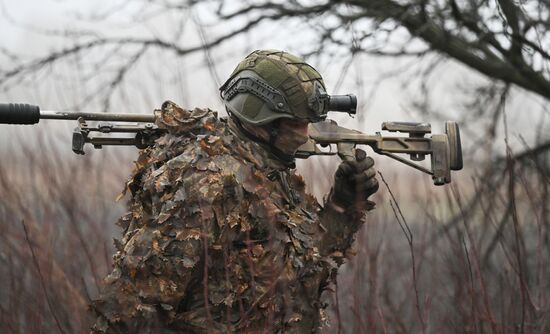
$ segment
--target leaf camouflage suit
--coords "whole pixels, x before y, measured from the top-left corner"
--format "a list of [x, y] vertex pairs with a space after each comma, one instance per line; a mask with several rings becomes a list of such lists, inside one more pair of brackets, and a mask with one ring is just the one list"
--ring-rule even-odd
[[313, 196], [306, 193], [304, 181], [288, 166], [273, 158], [265, 147], [246, 138], [229, 119], [218, 118], [216, 113], [208, 109], [185, 110], [168, 101], [156, 113], [158, 126], [167, 130], [154, 146], [141, 151], [133, 176], [126, 185], [132, 194], [129, 210], [117, 223], [123, 228], [123, 238], [115, 241], [116, 249], [113, 272], [107, 276], [102, 294], [91, 306], [98, 317], [91, 331], [98, 333], [314, 333], [327, 321], [320, 295], [335, 278], [336, 272], [362, 223], [364, 210], [343, 211], [329, 204], [322, 207]]

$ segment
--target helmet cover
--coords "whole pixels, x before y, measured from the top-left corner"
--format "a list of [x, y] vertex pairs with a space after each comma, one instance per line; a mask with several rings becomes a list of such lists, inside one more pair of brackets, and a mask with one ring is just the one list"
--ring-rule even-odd
[[242, 121], [248, 123], [256, 125], [263, 125], [281, 118], [300, 119], [315, 122], [325, 119], [328, 106], [328, 98], [323, 80], [318, 71], [308, 64], [301, 58], [286, 52], [274, 50], [256, 50], [240, 62], [229, 78], [220, 89], [221, 95], [228, 110]]

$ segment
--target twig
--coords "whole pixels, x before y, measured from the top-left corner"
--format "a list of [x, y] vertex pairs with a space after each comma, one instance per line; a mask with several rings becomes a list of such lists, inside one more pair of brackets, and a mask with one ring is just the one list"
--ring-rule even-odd
[[335, 280], [335, 304], [336, 310], [335, 309], [338, 326], [338, 334], [341, 334], [342, 332], [342, 326], [340, 308], [339, 298], [338, 285], [338, 280]]
[[471, 287], [470, 286], [471, 292], [470, 290], [471, 304], [471, 310], [472, 314], [471, 314], [474, 324], [474, 330], [476, 333], [478, 332], [477, 321], [476, 305], [474, 297], [475, 293], [474, 281], [471, 261], [470, 260], [469, 254], [465, 240], [465, 239], [462, 235], [461, 239], [466, 258], [468, 265], [470, 283]]
[[[410, 250], [411, 256], [412, 265], [413, 287], [415, 294], [415, 299], [417, 315], [421, 324], [423, 333], [427, 332], [426, 331], [426, 325], [422, 315], [419, 296], [417, 280], [416, 274], [415, 255], [413, 244], [413, 235], [404, 216], [396, 199], [388, 184], [380, 171], [378, 171], [378, 175], [379, 174], [388, 191], [389, 192], [394, 204], [390, 200], [390, 204], [397, 220], [407, 239]], [[401, 216], [402, 222], [397, 214], [397, 210]]]
[[515, 252], [518, 268], [518, 276], [520, 284], [521, 298], [521, 322], [520, 333], [524, 333], [525, 329], [526, 307], [526, 291], [527, 289], [525, 281], [521, 251], [519, 221], [516, 204], [515, 193], [515, 175], [514, 171], [515, 165], [514, 160], [512, 160], [512, 151], [508, 139], [508, 130], [506, 112], [503, 110], [503, 119], [505, 131], [505, 139], [507, 158], [507, 168], [509, 176], [508, 183], [508, 195], [512, 209], [512, 217], [514, 229], [514, 235], [516, 246]]
[[36, 257], [34, 249], [29, 238], [28, 231], [24, 220], [21, 221], [23, 227], [26, 241], [29, 248], [32, 256], [33, 262], [38, 272], [42, 289], [46, 299], [50, 313], [51, 313], [56, 323], [58, 329], [60, 333], [64, 334], [65, 333], [62, 328], [59, 320], [53, 310], [53, 306], [45, 285], [45, 280], [43, 276], [39, 265]]
[[[209, 292], [208, 291], [208, 261], [209, 257], [208, 250], [208, 233], [204, 232], [202, 234], [204, 253], [203, 281], [203, 294], [204, 302], [208, 323], [207, 332], [210, 333], [211, 325], [213, 322], [212, 316], [210, 310], [208, 296]], [[203, 231], [208, 231], [204, 218], [202, 222]]]
[[458, 190], [455, 186], [451, 186], [451, 192], [455, 199], [463, 219], [464, 228], [470, 242], [472, 248], [475, 267], [481, 289], [485, 310], [493, 331], [495, 333], [500, 333], [500, 331], [495, 320], [491, 309], [485, 282], [482, 274], [480, 260], [480, 255], [478, 251], [470, 228], [469, 227], [464, 208], [460, 194]]

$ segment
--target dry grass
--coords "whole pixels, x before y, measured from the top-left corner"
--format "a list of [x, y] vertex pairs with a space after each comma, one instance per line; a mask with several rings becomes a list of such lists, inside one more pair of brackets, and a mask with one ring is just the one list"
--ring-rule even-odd
[[[383, 184], [377, 196], [378, 208], [369, 215], [369, 221], [358, 237], [356, 248], [358, 255], [342, 268], [336, 295], [338, 308], [331, 307], [331, 326], [326, 333], [466, 333], [544, 333], [550, 331], [548, 303], [550, 287], [548, 262], [550, 255], [548, 158], [516, 160], [510, 157], [505, 161], [496, 162], [470, 181], [455, 182], [453, 186], [435, 190], [427, 178], [409, 179], [386, 177], [394, 198]], [[39, 147], [31, 149], [27, 146], [3, 153], [0, 168], [0, 282], [4, 282], [0, 294], [0, 326], [6, 333], [87, 333], [91, 320], [86, 307], [97, 294], [101, 280], [109, 270], [113, 236], [120, 233], [113, 223], [124, 210], [123, 202], [113, 202], [131, 168], [131, 153], [125, 159], [116, 156], [123, 151], [110, 150], [83, 156], [61, 155], [67, 148], [42, 135], [36, 142]], [[328, 169], [314, 170], [315, 175], [323, 175]]]
[[2, 195], [0, 203], [0, 281], [4, 283], [0, 294], [0, 327], [11, 333], [50, 333], [59, 332], [68, 333], [87, 332], [90, 320], [86, 310], [90, 299], [97, 295], [100, 282], [109, 270], [112, 252], [112, 236], [117, 232], [113, 223], [124, 210], [123, 203], [114, 203], [116, 192], [121, 190], [123, 175], [129, 173], [129, 168], [112, 168], [131, 164], [121, 162], [116, 157], [96, 154], [82, 157], [60, 155], [65, 149], [53, 149], [48, 140], [40, 138], [35, 149], [24, 148], [19, 152], [5, 152], [3, 162], [0, 166], [0, 191]]

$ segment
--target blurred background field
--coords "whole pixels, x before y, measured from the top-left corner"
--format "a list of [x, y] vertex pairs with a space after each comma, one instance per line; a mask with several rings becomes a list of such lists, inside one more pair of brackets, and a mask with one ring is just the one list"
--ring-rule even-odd
[[[461, 124], [465, 169], [453, 174], [453, 184], [435, 188], [430, 177], [381, 156], [373, 156], [384, 180], [375, 198], [377, 205], [356, 239], [356, 256], [341, 268], [335, 293], [330, 295], [330, 324], [325, 333], [547, 333], [550, 329], [550, 243], [549, 151], [550, 141], [549, 4], [545, 1], [370, 1], [236, 1], [204, 0], [60, 1], [0, 0], [0, 101], [36, 104], [47, 110], [150, 113], [169, 98], [185, 108], [206, 107], [224, 112], [217, 90], [237, 63], [253, 49], [275, 48], [302, 55], [323, 74], [329, 93], [355, 93], [359, 99], [358, 116], [334, 115], [339, 124], [369, 133], [379, 132], [381, 121], [430, 121], [434, 132], [442, 132], [444, 120], [456, 120]], [[73, 155], [70, 144], [73, 122], [42, 121], [38, 126], [0, 126], [0, 283], [0, 328], [6, 333], [87, 333], [91, 320], [86, 307], [98, 294], [102, 278], [109, 272], [114, 238], [121, 235], [115, 222], [125, 211], [125, 198], [116, 201], [137, 156], [137, 148], [88, 148], [84, 156]], [[319, 157], [299, 162], [298, 169], [319, 201], [329, 191], [338, 159]]]

